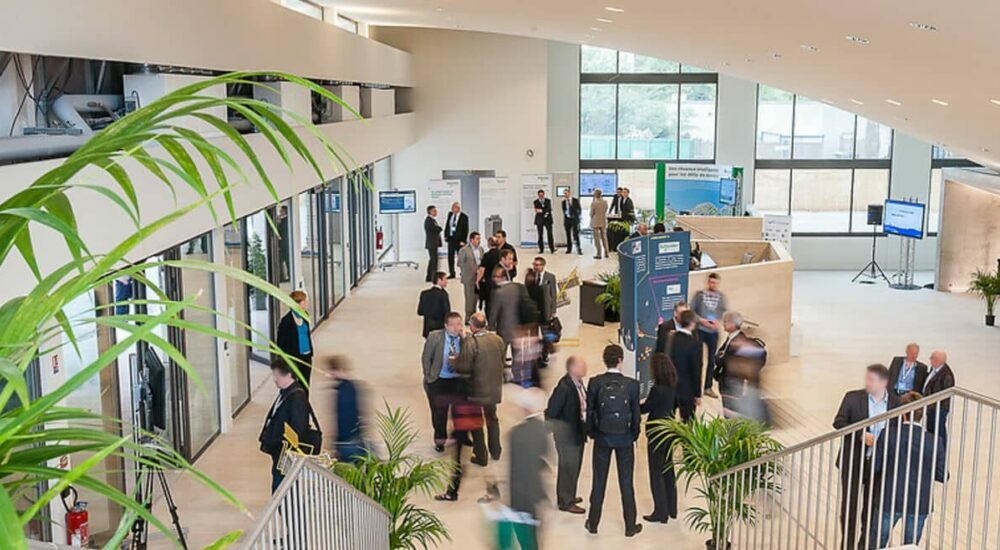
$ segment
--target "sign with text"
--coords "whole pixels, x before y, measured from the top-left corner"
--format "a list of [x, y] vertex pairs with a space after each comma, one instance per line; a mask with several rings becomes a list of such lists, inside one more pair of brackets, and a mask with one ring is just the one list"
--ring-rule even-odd
[[428, 194], [424, 208], [420, 212], [424, 212], [427, 206], [432, 205], [436, 206], [437, 210], [437, 214], [436, 218], [438, 222], [442, 227], [445, 225], [447, 216], [453, 203], [457, 202], [461, 203], [462, 197], [461, 180], [438, 179], [436, 180], [430, 180], [428, 184]]
[[[534, 222], [535, 216], [534, 203], [539, 190], [545, 191], [547, 198], [552, 199], [552, 176], [548, 174], [538, 174], [534, 175], [522, 175], [521, 184], [521, 229], [520, 240], [521, 246], [535, 246], [538, 242], [537, 230]], [[553, 208], [558, 207], [553, 199]]]

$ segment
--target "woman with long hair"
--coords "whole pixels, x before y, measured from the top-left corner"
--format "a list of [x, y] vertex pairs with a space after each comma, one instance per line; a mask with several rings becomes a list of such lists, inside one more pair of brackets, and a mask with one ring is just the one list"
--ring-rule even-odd
[[[666, 443], [658, 446], [653, 445], [649, 437], [649, 425], [647, 420], [647, 444], [650, 485], [655, 507], [651, 514], [643, 516], [644, 521], [664, 523], [677, 517], [677, 499], [676, 480], [672, 457], [672, 445]], [[641, 412], [648, 415], [648, 420], [674, 418], [677, 407], [677, 372], [668, 355], [664, 353], [654, 353], [650, 360], [650, 368], [654, 384], [646, 400], [641, 405]]]

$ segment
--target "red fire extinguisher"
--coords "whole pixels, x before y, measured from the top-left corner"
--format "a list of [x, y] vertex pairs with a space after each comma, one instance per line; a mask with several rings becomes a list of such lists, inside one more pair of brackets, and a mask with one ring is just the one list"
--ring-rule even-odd
[[[67, 539], [67, 544], [76, 547], [87, 547], [89, 543], [89, 515], [87, 509], [87, 501], [78, 501], [78, 495], [75, 489], [71, 487], [63, 493], [63, 503], [67, 510], [65, 519]], [[66, 503], [66, 497], [69, 492], [73, 493], [73, 504], [70, 508]]]
[[383, 250], [384, 237], [384, 233], [380, 225], [376, 233], [376, 250]]

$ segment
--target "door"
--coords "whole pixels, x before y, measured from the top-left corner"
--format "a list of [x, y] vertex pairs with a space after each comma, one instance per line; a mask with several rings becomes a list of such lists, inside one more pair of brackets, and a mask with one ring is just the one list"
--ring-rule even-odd
[[[479, 205], [479, 178], [495, 178], [495, 170], [443, 170], [442, 179], [461, 180], [461, 208], [469, 216], [469, 228], [470, 232], [474, 231], [481, 232], [480, 222]], [[445, 209], [450, 209], [451, 205], [443, 205]]]
[[[233, 418], [250, 401], [251, 393], [249, 347], [225, 342], [225, 347], [228, 372], [231, 381], [230, 402]], [[250, 332], [246, 327], [249, 323], [248, 295], [244, 284], [233, 277], [226, 277], [226, 302], [224, 312], [230, 319], [226, 321], [229, 332], [250, 340]], [[239, 220], [233, 224], [228, 224], [223, 227], [223, 244], [224, 262], [228, 267], [241, 270], [247, 270], [246, 261], [247, 257], [245, 236], [245, 220]]]
[[[245, 218], [244, 243], [246, 269], [255, 276], [266, 281], [273, 281], [272, 257], [267, 215], [263, 210]], [[268, 294], [248, 285], [244, 285], [249, 318], [252, 329], [252, 340], [256, 346], [250, 351], [250, 358], [265, 365], [270, 363], [270, 354], [259, 346], [267, 346], [269, 340], [274, 340], [276, 324], [273, 320], [273, 304]]]

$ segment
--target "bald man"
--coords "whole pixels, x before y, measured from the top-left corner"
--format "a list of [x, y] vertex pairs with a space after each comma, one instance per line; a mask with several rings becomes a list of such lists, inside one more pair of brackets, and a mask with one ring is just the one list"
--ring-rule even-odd
[[448, 256], [449, 278], [452, 279], [456, 278], [455, 269], [455, 256], [464, 245], [468, 239], [469, 231], [469, 223], [468, 216], [461, 209], [460, 203], [456, 202], [452, 204], [451, 209], [447, 217], [444, 232], [445, 240], [448, 246]]
[[921, 392], [928, 374], [928, 369], [927, 365], [917, 360], [920, 349], [919, 345], [915, 343], [910, 343], [906, 347], [904, 356], [898, 356], [893, 358], [889, 366], [890, 376], [889, 390], [901, 396], [910, 391]]
[[[955, 386], [955, 377], [950, 367], [947, 363], [947, 353], [942, 350], [934, 350], [930, 356], [930, 370], [924, 383], [922, 394], [927, 397]], [[937, 434], [944, 438], [946, 434], [947, 415], [950, 409], [950, 399], [946, 399], [927, 408], [926, 420], [926, 428], [929, 432]]]
[[581, 356], [572, 356], [567, 359], [566, 373], [556, 385], [550, 398], [545, 413], [554, 437], [558, 458], [557, 483], [557, 506], [562, 511], [573, 514], [582, 514], [586, 511], [577, 504], [583, 500], [577, 497], [577, 484], [582, 463], [584, 446], [586, 441], [586, 389], [583, 380], [587, 373], [587, 364]]

